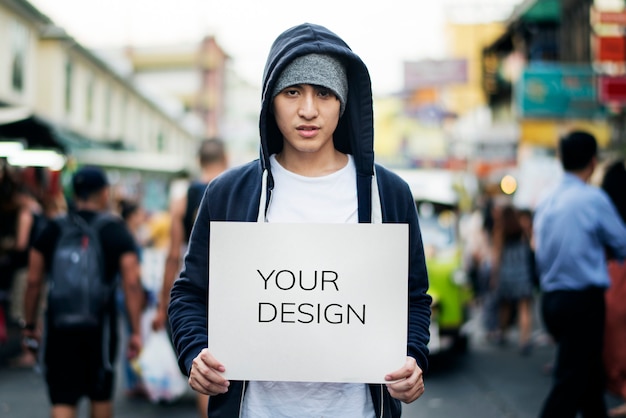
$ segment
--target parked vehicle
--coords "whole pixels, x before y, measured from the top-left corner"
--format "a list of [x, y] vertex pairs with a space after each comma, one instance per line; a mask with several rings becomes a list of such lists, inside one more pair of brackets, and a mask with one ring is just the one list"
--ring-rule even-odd
[[417, 169], [413, 170], [395, 170], [410, 186], [417, 207], [429, 278], [429, 293], [433, 299], [430, 331], [431, 337], [429, 347], [431, 355], [449, 351], [466, 352], [468, 340], [464, 327], [468, 320], [469, 312], [468, 308], [472, 297], [471, 287], [463, 268], [462, 253], [462, 245], [459, 235], [459, 209], [467, 193], [471, 193], [473, 178], [444, 170], [432, 170]]

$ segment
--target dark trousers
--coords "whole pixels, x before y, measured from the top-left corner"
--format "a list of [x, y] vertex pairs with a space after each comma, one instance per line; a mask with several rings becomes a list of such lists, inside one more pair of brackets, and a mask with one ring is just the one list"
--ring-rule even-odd
[[602, 352], [603, 347], [605, 311], [604, 289], [592, 288], [581, 291], [557, 291], [544, 293], [542, 301], [542, 315], [545, 326], [557, 344], [557, 348], [552, 387], [544, 403], [540, 417], [545, 418], [574, 418], [580, 412], [584, 418], [607, 418], [605, 399], [605, 381]]

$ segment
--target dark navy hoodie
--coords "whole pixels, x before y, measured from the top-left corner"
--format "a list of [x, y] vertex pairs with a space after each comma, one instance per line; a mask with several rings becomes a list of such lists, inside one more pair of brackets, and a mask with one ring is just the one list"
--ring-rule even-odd
[[[431, 297], [427, 294], [428, 282], [422, 242], [415, 205], [408, 185], [395, 174], [374, 162], [374, 140], [372, 94], [369, 72], [359, 57], [335, 34], [322, 26], [306, 23], [287, 30], [278, 37], [272, 45], [263, 75], [262, 105], [259, 122], [260, 142], [260, 158], [245, 165], [228, 170], [212, 181], [205, 191], [191, 235], [182, 270], [171, 291], [171, 299], [168, 311], [174, 343], [182, 372], [189, 374], [193, 360], [207, 344], [207, 306], [210, 221], [263, 221], [269, 205], [274, 184], [270, 168], [269, 156], [281, 151], [283, 140], [271, 112], [273, 88], [284, 68], [297, 57], [311, 53], [332, 54], [340, 58], [346, 67], [349, 87], [345, 112], [341, 118], [333, 137], [335, 148], [354, 157], [357, 174], [358, 218], [361, 223], [377, 222], [409, 224], [408, 331], [407, 355], [414, 358], [425, 373], [428, 363], [428, 348]], [[209, 411], [211, 417], [239, 417], [247, 382], [232, 381], [227, 394], [210, 396]], [[400, 417], [401, 409], [400, 402], [392, 398], [384, 385], [369, 385], [377, 417]], [[360, 255], [346, 250], [346, 256], [358, 261]]]

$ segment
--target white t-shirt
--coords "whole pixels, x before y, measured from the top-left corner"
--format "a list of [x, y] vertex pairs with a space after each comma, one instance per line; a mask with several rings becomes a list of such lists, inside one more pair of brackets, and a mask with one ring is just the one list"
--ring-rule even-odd
[[[281, 166], [272, 154], [270, 161], [275, 184], [267, 216], [268, 222], [349, 223], [358, 223], [358, 209], [356, 186], [356, 171], [353, 158], [349, 155], [348, 164], [343, 168], [329, 175], [320, 177], [306, 177], [288, 171]], [[343, 417], [366, 418], [375, 417], [374, 409], [369, 389], [366, 384], [327, 383], [307, 382], [278, 382], [252, 381], [248, 384], [242, 407], [242, 417], [247, 418], [308, 417]]]
[[271, 168], [275, 185], [273, 191], [267, 215], [268, 222], [297, 223], [358, 223], [358, 207], [356, 185], [356, 170], [352, 156], [348, 155], [349, 159], [348, 164], [340, 170], [325, 176], [317, 177], [307, 177], [288, 171], [277, 162], [274, 154], [270, 158]]

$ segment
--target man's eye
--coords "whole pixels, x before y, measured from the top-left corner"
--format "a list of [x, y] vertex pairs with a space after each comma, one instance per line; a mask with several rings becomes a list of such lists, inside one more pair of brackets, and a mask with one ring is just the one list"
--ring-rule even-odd
[[289, 96], [297, 95], [298, 94], [298, 90], [294, 89], [289, 89], [289, 88], [284, 90], [284, 94], [288, 95]]
[[334, 96], [333, 92], [329, 89], [324, 88], [320, 88], [318, 92], [318, 95], [322, 97], [330, 97]]

